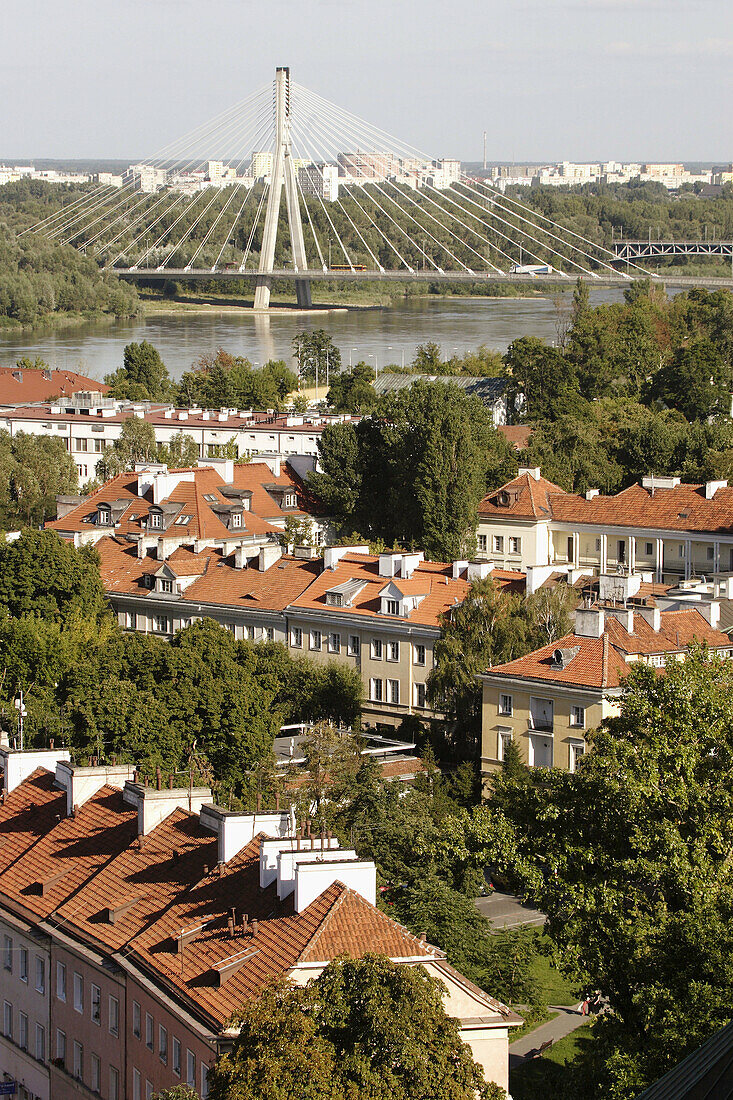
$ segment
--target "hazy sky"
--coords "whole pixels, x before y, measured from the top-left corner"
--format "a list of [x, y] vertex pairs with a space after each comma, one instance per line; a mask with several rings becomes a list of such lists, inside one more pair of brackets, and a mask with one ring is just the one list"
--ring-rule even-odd
[[142, 157], [223, 110], [272, 77], [276, 65], [290, 65], [296, 80], [414, 145], [438, 155], [480, 160], [483, 129], [487, 129], [489, 160], [621, 159], [730, 161], [733, 156], [733, 3], [729, 0], [327, 0], [27, 0], [2, 0], [0, 31], [0, 157]]

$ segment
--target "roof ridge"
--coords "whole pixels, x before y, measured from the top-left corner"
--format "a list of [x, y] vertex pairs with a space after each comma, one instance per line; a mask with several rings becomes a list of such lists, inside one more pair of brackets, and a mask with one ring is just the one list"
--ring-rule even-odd
[[[339, 880], [335, 880], [327, 889], [331, 889], [335, 887], [339, 887], [339, 892], [336, 898], [331, 902], [312, 935], [307, 940], [300, 952], [296, 961], [298, 963], [303, 961], [305, 954], [309, 952], [322, 934], [328, 921], [336, 910], [342, 905], [344, 899], [348, 894], [348, 888]], [[322, 893], [326, 893], [325, 889]]]

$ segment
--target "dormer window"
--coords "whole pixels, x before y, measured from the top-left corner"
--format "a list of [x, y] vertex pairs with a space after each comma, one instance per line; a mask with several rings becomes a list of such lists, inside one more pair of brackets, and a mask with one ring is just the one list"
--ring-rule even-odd
[[400, 605], [398, 600], [390, 599], [385, 600], [385, 614], [397, 616], [400, 614]]
[[295, 493], [285, 493], [283, 500], [283, 507], [288, 508], [293, 508], [297, 506], [297, 497]]
[[343, 597], [341, 592], [326, 592], [326, 601], [327, 605], [337, 607], [343, 607]]
[[148, 573], [143, 576], [143, 584], [145, 588], [150, 589], [154, 587], [155, 583], [155, 579], [153, 575]]
[[501, 490], [498, 495], [498, 504], [503, 507], [508, 507], [510, 503], [510, 494], [505, 490]]
[[160, 578], [159, 583], [159, 590], [164, 593], [173, 593], [173, 581], [170, 579]]
[[107, 508], [100, 508], [98, 511], [98, 523], [103, 526], [111, 526], [111, 511]]
[[234, 528], [241, 528], [242, 524], [242, 514], [237, 512], [232, 513], [231, 520], [231, 526]]
[[162, 528], [163, 524], [162, 519], [162, 514], [159, 512], [149, 512], [149, 523], [152, 528]]

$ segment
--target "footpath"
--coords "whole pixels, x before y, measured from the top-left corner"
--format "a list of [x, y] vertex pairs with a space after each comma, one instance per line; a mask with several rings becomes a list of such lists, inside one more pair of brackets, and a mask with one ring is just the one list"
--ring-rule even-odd
[[533, 1057], [542, 1045], [548, 1042], [556, 1042], [589, 1022], [589, 1017], [582, 1015], [573, 1008], [565, 1006], [548, 1006], [549, 1011], [558, 1013], [553, 1018], [510, 1044], [509, 1049], [509, 1058], [510, 1070], [515, 1068], [523, 1062]]

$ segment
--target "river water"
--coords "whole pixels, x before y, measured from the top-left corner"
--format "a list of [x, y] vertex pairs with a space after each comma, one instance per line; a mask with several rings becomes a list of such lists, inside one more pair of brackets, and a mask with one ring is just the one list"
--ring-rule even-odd
[[[122, 365], [124, 345], [146, 339], [158, 349], [173, 378], [178, 378], [200, 356], [221, 347], [233, 355], [244, 355], [258, 367], [273, 357], [290, 360], [292, 337], [307, 328], [326, 328], [341, 351], [343, 365], [363, 360], [382, 369], [388, 363], [410, 363], [418, 344], [435, 340], [446, 358], [484, 344], [503, 353], [513, 339], [530, 334], [552, 342], [558, 339], [558, 326], [562, 324], [554, 297], [543, 298], [455, 299], [411, 299], [387, 307], [328, 311], [305, 316], [296, 312], [273, 312], [271, 316], [254, 315], [251, 311], [151, 316], [139, 320], [111, 323], [94, 323], [62, 330], [40, 330], [12, 335], [0, 330], [0, 366], [13, 366], [20, 356], [40, 357], [53, 367], [70, 369], [98, 379]], [[591, 293], [593, 303], [617, 300], [621, 294], [614, 289], [603, 289]], [[567, 309], [570, 297], [567, 293], [561, 296]]]

